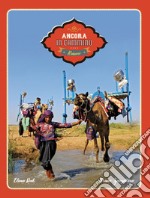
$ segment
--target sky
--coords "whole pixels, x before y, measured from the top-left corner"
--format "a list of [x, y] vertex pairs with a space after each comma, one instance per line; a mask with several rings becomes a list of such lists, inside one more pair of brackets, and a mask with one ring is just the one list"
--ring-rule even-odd
[[[64, 105], [63, 107], [64, 89], [63, 82], [64, 84], [63, 71], [66, 71], [66, 80], [75, 79], [76, 93], [87, 93], [92, 94], [97, 91], [97, 87], [100, 86], [101, 91], [116, 92], [116, 86], [113, 74], [119, 69], [125, 70], [125, 53], [128, 52], [129, 87], [131, 92], [130, 99], [130, 104], [132, 108], [132, 122], [140, 122], [140, 72], [141, 68], [140, 61], [140, 49], [141, 45], [140, 36], [140, 24], [141, 18], [139, 10], [10, 10], [7, 15], [8, 19], [8, 78], [8, 124], [18, 124], [17, 117], [19, 110], [19, 104], [20, 96], [24, 91], [27, 92], [24, 102], [34, 102], [36, 97], [40, 97], [45, 105], [49, 99], [53, 98], [54, 102], [53, 110], [54, 114], [53, 120], [59, 122], [63, 122]], [[64, 62], [61, 58], [54, 57], [53, 54], [46, 49], [41, 42], [43, 38], [47, 36], [48, 32], [51, 32], [55, 26], [59, 26], [74, 18], [82, 22], [88, 26], [92, 26], [95, 30], [97, 32], [106, 39], [107, 43], [105, 47], [97, 52], [92, 58], [87, 58], [84, 62], [80, 63], [75, 66], [69, 63]], [[67, 105], [67, 122], [75, 121], [72, 117], [72, 111], [73, 105]], [[110, 122], [126, 122], [126, 119], [119, 115], [116, 121], [112, 118]], [[126, 100], [123, 101], [126, 105]]]

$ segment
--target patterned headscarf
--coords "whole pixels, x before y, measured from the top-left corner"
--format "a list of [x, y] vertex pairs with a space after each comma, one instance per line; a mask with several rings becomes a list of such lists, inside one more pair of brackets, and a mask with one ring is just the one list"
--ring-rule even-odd
[[46, 110], [45, 109], [44, 114], [42, 114], [38, 121], [38, 123], [43, 122], [45, 121], [45, 117], [50, 116], [51, 116], [52, 119], [54, 116], [52, 111], [50, 110]]
[[47, 116], [51, 116], [53, 119], [54, 116], [52, 111], [50, 110], [45, 110], [44, 113], [45, 118]]

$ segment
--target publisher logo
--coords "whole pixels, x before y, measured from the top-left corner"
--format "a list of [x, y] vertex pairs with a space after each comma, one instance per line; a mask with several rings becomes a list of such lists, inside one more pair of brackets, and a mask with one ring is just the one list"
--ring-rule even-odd
[[[91, 185], [91, 187], [83, 194], [87, 197], [108, 197], [108, 194], [114, 197], [143, 197], [143, 193], [150, 193], [150, 187], [149, 189], [150, 179], [150, 167], [148, 151], [150, 147], [150, 129], [148, 129], [124, 154], [124, 155], [120, 157], [120, 159], [115, 161], [113, 165], [106, 171], [104, 171], [103, 176], [104, 177], [101, 177]], [[140, 171], [140, 175], [144, 176], [143, 177], [141, 181], [137, 179], [136, 183], [135, 181], [134, 183], [133, 176]], [[141, 154], [137, 152], [133, 152], [139, 145], [141, 148]]]
[[102, 48], [104, 48], [107, 42], [106, 42], [105, 38], [100, 36], [99, 33], [96, 32], [94, 28], [90, 26], [86, 26], [83, 22], [78, 21], [75, 19], [72, 20], [67, 22], [65, 22], [62, 26], [58, 26], [53, 29], [51, 33], [50, 31], [47, 36], [41, 42], [44, 46], [46, 48], [51, 52], [52, 52], [55, 57], [62, 58], [66, 62], [73, 64], [74, 66], [79, 63], [83, 62], [87, 58], [93, 57], [97, 51], [98, 51]]

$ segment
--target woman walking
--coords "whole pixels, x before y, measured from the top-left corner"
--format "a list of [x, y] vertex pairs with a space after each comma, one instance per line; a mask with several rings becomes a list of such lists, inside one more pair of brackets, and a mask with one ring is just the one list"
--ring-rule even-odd
[[52, 122], [53, 116], [53, 112], [49, 110], [46, 110], [39, 120], [37, 124], [36, 125], [32, 125], [32, 127], [36, 132], [35, 138], [35, 142], [37, 147], [40, 151], [39, 161], [42, 162], [42, 165], [46, 172], [47, 177], [51, 179], [55, 178], [55, 176], [52, 168], [51, 161], [54, 156], [56, 152], [57, 145], [56, 143], [57, 137], [55, 132], [56, 130], [56, 128], [70, 128], [73, 126], [80, 124], [83, 121], [79, 120], [77, 122], [69, 123], [64, 123]]

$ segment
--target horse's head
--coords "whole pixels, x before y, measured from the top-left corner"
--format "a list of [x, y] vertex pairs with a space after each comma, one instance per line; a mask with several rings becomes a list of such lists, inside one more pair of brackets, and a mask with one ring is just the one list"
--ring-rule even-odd
[[87, 94], [82, 93], [78, 94], [76, 94], [76, 96], [74, 100], [74, 105], [75, 105], [82, 108], [82, 109], [87, 108], [90, 102], [88, 98], [87, 99], [88, 95], [88, 92], [85, 93]]

